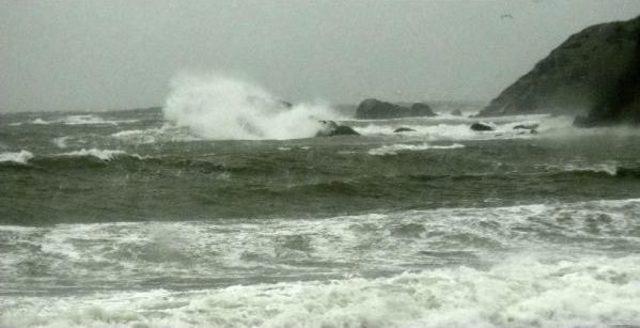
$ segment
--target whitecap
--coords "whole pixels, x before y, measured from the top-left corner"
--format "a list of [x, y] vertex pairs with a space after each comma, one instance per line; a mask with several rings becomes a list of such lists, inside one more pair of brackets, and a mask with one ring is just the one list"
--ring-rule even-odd
[[63, 137], [59, 137], [55, 138], [52, 140], [53, 144], [57, 146], [59, 148], [63, 149], [68, 147], [67, 142], [67, 140], [71, 138], [70, 136], [65, 136]]
[[398, 152], [403, 151], [419, 151], [431, 149], [455, 149], [464, 148], [464, 145], [456, 143], [449, 145], [433, 145], [426, 143], [420, 144], [400, 144], [386, 145], [378, 148], [370, 149], [368, 152], [369, 155], [383, 156], [384, 155], [397, 155]]
[[584, 166], [582, 165], [569, 164], [565, 165], [563, 169], [564, 171], [579, 172], [589, 171], [594, 172], [601, 172], [606, 173], [611, 176], [616, 176], [618, 169], [618, 164], [615, 162], [610, 162], [606, 163], [602, 163]]
[[[94, 148], [90, 149], [83, 149], [75, 151], [59, 154], [57, 156], [81, 157], [88, 156], [92, 156], [101, 160], [105, 161], [109, 161], [119, 156], [128, 154], [124, 151], [120, 150], [103, 150]], [[136, 154], [132, 154], [134, 155], [129, 155], [134, 157], [141, 158], [141, 156]]]
[[12, 162], [22, 164], [27, 164], [28, 161], [34, 157], [34, 156], [31, 152], [24, 150], [19, 151], [21, 152], [6, 152], [0, 153], [0, 162]]
[[606, 161], [599, 163], [588, 163], [581, 161], [576, 161], [563, 164], [550, 164], [538, 166], [544, 169], [553, 171], [570, 172], [586, 172], [605, 173], [611, 176], [616, 176], [618, 172], [620, 166], [619, 162], [615, 161]]
[[186, 129], [170, 125], [171, 124], [166, 124], [157, 128], [126, 130], [121, 131], [111, 134], [111, 137], [117, 139], [130, 143], [139, 144], [149, 144], [159, 142], [180, 142], [197, 141], [202, 139], [192, 134]]
[[46, 121], [40, 118], [37, 118], [30, 122], [30, 124], [43, 125], [51, 124], [53, 122]]
[[123, 123], [134, 123], [139, 121], [137, 120], [106, 120], [101, 117], [94, 115], [70, 115], [58, 121], [59, 122], [66, 125], [98, 125], [102, 124], [117, 125]]
[[26, 122], [13, 123], [12, 125], [17, 126], [24, 124], [43, 125], [57, 124], [70, 125], [118, 125], [122, 123], [134, 123], [139, 121], [137, 120], [106, 120], [100, 116], [94, 115], [87, 114], [83, 115], [69, 115], [58, 119], [50, 120], [45, 120], [41, 118], [36, 118], [30, 121]]

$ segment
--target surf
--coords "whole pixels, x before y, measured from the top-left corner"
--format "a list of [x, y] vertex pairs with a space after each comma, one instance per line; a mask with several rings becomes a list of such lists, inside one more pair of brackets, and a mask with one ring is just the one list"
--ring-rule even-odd
[[191, 74], [180, 74], [172, 80], [170, 93], [163, 108], [164, 119], [178, 126], [185, 127], [202, 138], [218, 140], [242, 140], [295, 139], [314, 137], [322, 127], [320, 120], [335, 119], [338, 115], [327, 105], [308, 103], [291, 104], [272, 94], [258, 85], [237, 79], [216, 74], [201, 75]]

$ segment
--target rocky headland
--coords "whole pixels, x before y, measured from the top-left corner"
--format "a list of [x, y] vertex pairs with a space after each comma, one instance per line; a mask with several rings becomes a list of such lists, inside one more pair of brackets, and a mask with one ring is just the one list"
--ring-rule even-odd
[[628, 21], [605, 23], [591, 26], [571, 36], [545, 58], [536, 64], [534, 68], [507, 88], [477, 115], [481, 117], [541, 113], [585, 115], [577, 117], [574, 124], [583, 127], [627, 123], [640, 124], [640, 17]]

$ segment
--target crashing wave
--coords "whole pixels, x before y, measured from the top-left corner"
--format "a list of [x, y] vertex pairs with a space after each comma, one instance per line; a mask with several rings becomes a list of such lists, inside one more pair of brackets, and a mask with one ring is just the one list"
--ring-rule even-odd
[[[348, 327], [608, 327], [640, 324], [640, 256], [633, 252], [610, 251], [612, 245], [622, 245], [627, 250], [636, 250], [640, 242], [637, 232], [640, 224], [634, 215], [640, 207], [640, 199], [627, 199], [485, 208], [446, 208], [366, 214], [325, 218], [310, 217], [297, 220], [271, 218], [235, 221], [230, 219], [178, 222], [144, 221], [23, 227], [0, 225], [7, 250], [0, 259], [10, 275], [2, 287], [11, 292], [27, 285], [41, 287], [25, 291], [49, 290], [58, 281], [48, 277], [77, 281], [99, 291], [62, 298], [58, 292], [0, 298], [0, 327], [200, 327], [217, 326], [240, 327], [305, 327], [309, 326]], [[36, 259], [43, 262], [48, 274], [39, 279], [24, 279], [15, 263], [31, 263]], [[184, 289], [185, 266], [191, 276], [221, 283], [199, 289]], [[251, 277], [263, 272], [259, 280], [229, 279], [227, 268], [251, 268]], [[123, 291], [113, 284], [129, 288], [131, 281], [152, 282], [155, 287], [160, 278], [163, 282], [161, 289]], [[295, 270], [313, 273], [309, 276], [282, 276], [282, 263], [296, 263]], [[382, 268], [384, 274], [373, 276], [374, 268]], [[95, 274], [96, 279], [87, 281], [88, 273]], [[577, 245], [586, 246], [582, 252]], [[31, 245], [22, 248], [13, 245]]]
[[322, 127], [319, 120], [333, 119], [336, 115], [329, 107], [321, 105], [300, 104], [294, 105], [280, 100], [261, 88], [242, 81], [216, 76], [188, 76], [184, 75], [172, 81], [170, 94], [163, 109], [165, 118], [179, 126], [186, 127], [199, 136], [209, 139], [226, 140], [292, 139], [313, 137]]
[[[550, 117], [546, 115], [531, 115], [529, 116], [513, 116], [494, 118], [489, 123], [495, 130], [483, 132], [474, 131], [469, 127], [478, 119], [468, 118], [462, 118], [452, 119], [448, 117], [441, 117], [426, 119], [419, 118], [405, 119], [400, 122], [391, 120], [369, 121], [365, 123], [361, 121], [354, 121], [354, 129], [359, 133], [366, 136], [386, 136], [390, 135], [399, 136], [395, 131], [400, 127], [412, 129], [407, 135], [413, 137], [418, 136], [423, 137], [430, 141], [496, 140], [513, 139], [526, 139], [543, 137], [552, 134], [566, 133], [569, 129], [573, 134], [572, 121], [567, 117]], [[518, 126], [537, 126], [535, 134], [527, 129], [519, 129]]]
[[16, 299], [0, 316], [0, 321], [11, 327], [179, 327], [205, 327], [214, 322], [218, 327], [429, 327], [434, 328], [457, 327], [635, 327], [640, 324], [639, 294], [636, 287], [640, 278], [638, 264], [640, 257], [634, 254], [614, 258], [592, 256], [563, 260], [550, 260], [541, 254], [512, 254], [488, 269], [479, 269], [462, 266], [448, 267], [413, 273], [409, 272], [382, 278], [353, 278], [334, 280], [329, 283], [316, 281], [285, 282], [273, 284], [238, 285], [224, 288], [192, 291], [176, 291], [157, 289], [149, 291], [104, 293], [76, 298], [40, 299]]

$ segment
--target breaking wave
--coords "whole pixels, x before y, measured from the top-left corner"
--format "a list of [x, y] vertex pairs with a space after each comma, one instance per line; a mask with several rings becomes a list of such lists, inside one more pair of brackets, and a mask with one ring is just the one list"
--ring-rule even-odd
[[31, 161], [36, 162], [41, 165], [45, 165], [52, 161], [57, 163], [60, 158], [91, 157], [104, 161], [111, 161], [119, 157], [133, 157], [141, 160], [143, 157], [137, 154], [132, 155], [120, 150], [105, 150], [93, 148], [91, 149], [84, 149], [63, 153], [37, 157], [31, 152], [24, 150], [17, 152], [0, 153], [0, 162], [10, 162], [22, 164], [27, 164]]
[[13, 123], [9, 125], [15, 126], [19, 126], [24, 124], [43, 125], [57, 124], [70, 125], [118, 125], [124, 123], [135, 123], [139, 120], [105, 120], [104, 118], [94, 115], [88, 115], [71, 115], [58, 119], [48, 121], [41, 118], [37, 118], [30, 121], [24, 122]]
[[21, 152], [8, 152], [0, 153], [0, 162], [11, 162], [21, 164], [26, 164], [29, 160], [33, 158], [34, 156], [31, 152], [24, 150], [19, 151]]
[[449, 145], [433, 145], [426, 143], [420, 144], [400, 144], [386, 145], [378, 148], [370, 149], [368, 152], [369, 155], [375, 155], [379, 156], [388, 155], [397, 155], [398, 152], [403, 151], [418, 151], [432, 149], [455, 149], [464, 148], [464, 145], [456, 143]]
[[609, 177], [627, 178], [632, 177], [640, 177], [640, 167], [631, 165], [622, 165], [616, 161], [604, 161], [606, 162], [589, 164], [585, 163], [569, 163], [562, 165], [545, 165], [544, 168], [548, 171], [562, 172], [562, 174], [583, 175], [595, 175], [593, 176], [603, 175]]
[[164, 125], [158, 128], [157, 128], [126, 130], [121, 131], [111, 134], [110, 137], [120, 140], [136, 144], [148, 144], [160, 142], [185, 142], [202, 140], [201, 138], [194, 135], [185, 129], [174, 127], [170, 125]]
[[[77, 157], [82, 157], [91, 156], [104, 161], [110, 161], [114, 159], [119, 156], [126, 155], [128, 154], [124, 151], [120, 150], [104, 150], [94, 148], [90, 149], [81, 149], [81, 150], [63, 153], [56, 156]], [[135, 156], [139, 157], [139, 155], [132, 155]]]
[[[0, 298], [0, 327], [414, 327], [605, 327], [640, 324], [640, 255], [630, 252], [640, 244], [635, 216], [640, 205], [639, 199], [485, 208], [447, 208], [425, 211], [407, 211], [297, 220], [273, 219], [235, 222], [231, 220], [209, 221], [87, 224], [68, 224], [49, 227], [0, 226], [5, 247], [11, 251], [0, 259], [3, 271], [10, 274], [2, 288], [9, 292], [33, 285], [59, 290], [41, 297], [19, 296]], [[82, 295], [59, 295], [65, 287], [57, 283], [73, 279], [96, 290]], [[259, 282], [228, 278], [228, 271], [239, 268], [252, 277], [261, 277]], [[154, 287], [145, 291], [126, 291], [132, 281]], [[33, 276], [41, 269], [49, 274], [38, 279], [23, 279], [25, 266]], [[204, 281], [209, 286], [204, 289], [184, 288]], [[284, 267], [291, 269], [289, 278], [281, 276]], [[29, 245], [19, 252], [13, 245]], [[84, 281], [89, 271], [95, 279]], [[383, 274], [369, 274], [380, 268]]]
[[75, 299], [63, 299], [45, 302], [34, 300], [15, 300], [13, 306], [2, 314], [0, 322], [8, 326], [73, 327], [311, 327], [588, 327], [626, 326], [640, 324], [640, 297], [636, 286], [640, 280], [639, 256], [631, 255], [615, 259], [593, 256], [567, 261], [551, 261], [527, 254], [520, 256], [512, 256], [487, 271], [464, 267], [440, 269], [418, 273], [405, 273], [393, 277], [375, 279], [355, 278], [324, 283], [315, 281], [228, 287], [223, 289], [185, 292], [154, 290], [146, 292], [103, 294]]
[[319, 120], [333, 119], [336, 115], [328, 106], [309, 104], [299, 104], [293, 105], [281, 100], [258, 86], [241, 81], [214, 75], [204, 76], [194, 76], [182, 75], [172, 81], [170, 94], [163, 109], [164, 117], [177, 125], [187, 127], [202, 138], [225, 140], [293, 139], [313, 137], [321, 128]]
[[[530, 117], [524, 116], [511, 116], [496, 118], [483, 123], [493, 127], [493, 131], [474, 131], [469, 127], [478, 119], [441, 117], [429, 118], [415, 118], [399, 120], [359, 121], [352, 121], [357, 124], [353, 128], [359, 133], [366, 136], [408, 135], [422, 137], [429, 141], [443, 141], [514, 139], [526, 139], [555, 134], [564, 133], [568, 130], [573, 130], [570, 119], [565, 117], [550, 117], [546, 115], [531, 115]], [[533, 134], [529, 129], [515, 128], [519, 126], [538, 126]], [[402, 127], [414, 130], [400, 134], [396, 133], [395, 130]]]
[[588, 172], [601, 173], [605, 173], [611, 176], [616, 176], [620, 168], [618, 164], [614, 162], [609, 162], [607, 163], [596, 164], [590, 165], [583, 165], [569, 164], [565, 165], [562, 169], [563, 171], [572, 172]]

